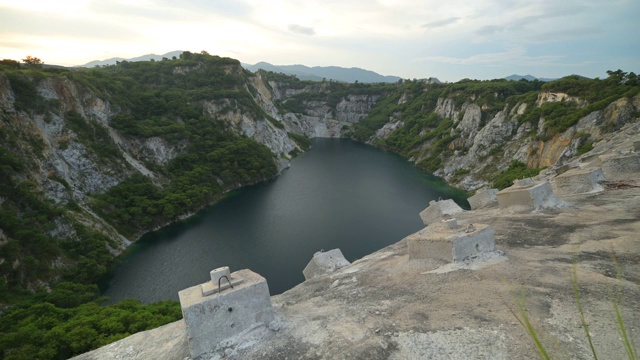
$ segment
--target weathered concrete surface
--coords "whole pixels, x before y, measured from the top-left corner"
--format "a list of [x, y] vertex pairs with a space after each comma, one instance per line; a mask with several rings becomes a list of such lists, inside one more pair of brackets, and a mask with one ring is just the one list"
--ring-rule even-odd
[[515, 184], [511, 187], [504, 189], [497, 193], [496, 197], [500, 208], [505, 209], [512, 207], [530, 211], [540, 209], [544, 207], [553, 207], [560, 203], [554, 195], [552, 187], [549, 182], [542, 182], [536, 183], [529, 179], [517, 180]]
[[448, 200], [430, 201], [429, 206], [425, 209], [419, 214], [423, 222], [426, 226], [441, 219], [443, 216], [447, 215], [451, 216], [465, 211], [459, 206], [451, 199], [446, 199]]
[[75, 360], [105, 360], [109, 359], [128, 360], [146, 360], [150, 359], [165, 360], [190, 360], [190, 356], [187, 341], [187, 336], [184, 322], [181, 320], [160, 327], [152, 330], [140, 332], [116, 342], [107, 345], [100, 348], [73, 358]]
[[[525, 293], [530, 318], [553, 358], [561, 358], [565, 353], [578, 360], [591, 358], [574, 297], [570, 277], [575, 260], [582, 302], [596, 350], [610, 359], [626, 358], [625, 350], [618, 336], [611, 300], [611, 289], [620, 288], [620, 304], [625, 323], [636, 344], [640, 343], [640, 242], [640, 188], [628, 188], [575, 196], [571, 205], [560, 210], [542, 210], [538, 212], [514, 213], [495, 208], [471, 211], [456, 215], [461, 225], [472, 223], [487, 223], [494, 229], [497, 247], [505, 252], [507, 260], [474, 270], [462, 270], [440, 273], [429, 270], [441, 265], [428, 260], [409, 260], [406, 241], [396, 243], [334, 272], [305, 282], [282, 294], [272, 297], [277, 326], [259, 338], [254, 337], [227, 348], [217, 358], [242, 359], [535, 359], [537, 354], [530, 338], [509, 309], [517, 312], [516, 302], [521, 288]], [[134, 340], [137, 335], [82, 356], [78, 359], [140, 359], [144, 353], [148, 359], [182, 359], [172, 354], [186, 354], [186, 337], [178, 322], [170, 325], [175, 331], [172, 338], [162, 327]], [[621, 279], [618, 281], [612, 255], [614, 251], [621, 268]], [[152, 349], [157, 344], [163, 344], [163, 352]]]
[[574, 169], [563, 173], [552, 179], [551, 183], [555, 194], [560, 195], [568, 195], [603, 191], [604, 187], [600, 183], [604, 181], [605, 177], [601, 167], [595, 168]]
[[495, 236], [493, 231], [489, 225], [483, 224], [467, 224], [466, 226], [450, 227], [444, 224], [433, 224], [409, 236], [404, 239], [407, 243], [409, 259], [432, 259], [441, 260], [447, 262], [461, 262], [475, 255], [485, 252], [491, 252], [495, 251]]
[[637, 180], [640, 173], [640, 154], [636, 153], [628, 153], [626, 154], [619, 154], [601, 155], [599, 159], [606, 178], [609, 181], [620, 181]]
[[308, 280], [323, 275], [331, 273], [341, 268], [350, 264], [350, 262], [346, 260], [340, 249], [333, 249], [326, 252], [321, 251], [314, 254], [308, 265], [304, 268], [303, 273], [305, 280]]
[[472, 210], [479, 209], [497, 204], [497, 199], [496, 194], [497, 196], [498, 190], [496, 189], [480, 189], [472, 196], [467, 199], [469, 203]]
[[[232, 288], [204, 296], [205, 292], [200, 284], [178, 292], [187, 334], [190, 352], [193, 359], [209, 359], [220, 344], [240, 334], [258, 327], [265, 327], [274, 320], [272, 305], [266, 280], [261, 276], [249, 270], [241, 270], [231, 274], [230, 278], [232, 283], [236, 280], [236, 285]], [[213, 270], [210, 277], [224, 276], [225, 271], [221, 267], [220, 271]]]

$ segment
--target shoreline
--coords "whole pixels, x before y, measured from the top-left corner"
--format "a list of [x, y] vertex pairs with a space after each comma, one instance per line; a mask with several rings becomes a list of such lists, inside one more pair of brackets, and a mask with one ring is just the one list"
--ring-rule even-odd
[[[279, 359], [285, 356], [303, 358], [367, 357], [373, 359], [429, 358], [448, 359], [451, 352], [458, 354], [456, 358], [522, 359], [536, 357], [536, 351], [532, 341], [512, 313], [520, 289], [524, 290], [530, 315], [538, 330], [555, 337], [566, 350], [574, 354], [586, 355], [584, 332], [580, 326], [570, 279], [574, 256], [578, 257], [578, 277], [583, 305], [587, 309], [597, 349], [614, 355], [623, 350], [617, 338], [608, 293], [611, 286], [621, 286], [622, 296], [620, 304], [626, 324], [637, 340], [640, 326], [640, 314], [634, 311], [640, 304], [640, 287], [633, 284], [640, 279], [640, 255], [637, 234], [640, 230], [640, 188], [636, 187], [571, 197], [572, 203], [565, 208], [530, 212], [504, 211], [496, 207], [464, 212], [457, 217], [461, 224], [488, 223], [496, 230], [496, 247], [507, 257], [483, 267], [432, 272], [445, 264], [408, 259], [406, 239], [364, 257], [332, 273], [308, 280], [281, 294], [271, 297], [278, 330], [267, 329], [236, 339], [237, 343], [218, 349], [230, 359]], [[80, 356], [75, 359], [99, 359], [107, 353], [124, 357], [130, 350], [149, 358], [165, 358], [163, 354], [189, 354], [183, 320], [135, 335]], [[613, 245], [623, 273], [621, 281], [612, 273], [610, 250]], [[160, 342], [163, 346], [152, 348], [149, 342]]]

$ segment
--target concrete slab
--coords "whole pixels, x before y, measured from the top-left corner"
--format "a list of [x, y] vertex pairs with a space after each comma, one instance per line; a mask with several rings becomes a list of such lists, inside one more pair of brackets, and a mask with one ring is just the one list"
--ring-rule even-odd
[[486, 224], [470, 224], [466, 226], [460, 226], [453, 228], [445, 224], [434, 224], [423, 229], [411, 235], [406, 238], [409, 256], [410, 259], [431, 259], [442, 260], [446, 262], [460, 262], [482, 253], [494, 252], [496, 250], [495, 245], [495, 235], [491, 227]]
[[194, 360], [209, 359], [208, 355], [222, 342], [255, 327], [268, 325], [274, 318], [270, 296], [266, 279], [250, 270], [245, 269], [230, 274], [232, 281], [236, 280], [237, 284], [226, 290], [218, 292], [215, 284], [216, 291], [203, 296], [202, 285], [193, 286], [179, 292], [179, 296], [188, 339], [191, 356]]
[[550, 183], [545, 181], [537, 183], [531, 179], [524, 179], [522, 180], [517, 180], [513, 186], [499, 191], [496, 196], [500, 208], [505, 209], [511, 207], [519, 207], [528, 210], [537, 210], [546, 207], [551, 207], [551, 205], [559, 203], [559, 200], [555, 197]]
[[605, 177], [602, 168], [599, 167], [595, 168], [573, 169], [552, 179], [551, 183], [554, 193], [558, 195], [567, 195], [599, 192], [604, 190], [604, 187], [600, 183], [605, 180]]
[[303, 273], [305, 280], [307, 280], [326, 274], [334, 272], [338, 269], [351, 264], [346, 260], [340, 249], [334, 249], [326, 252], [321, 251], [315, 253], [313, 257], [306, 267], [304, 268]]
[[605, 177], [607, 181], [615, 181], [636, 180], [640, 178], [640, 154], [636, 153], [627, 153], [625, 154], [621, 154], [601, 155], [599, 158]]
[[472, 196], [467, 199], [470, 205], [472, 210], [488, 207], [493, 205], [497, 205], [497, 200], [496, 195], [499, 191], [496, 189], [480, 189]]
[[559, 166], [554, 169], [555, 173], [555, 175], [559, 175], [564, 173], [568, 171], [579, 167], [579, 163], [576, 161], [573, 162]]
[[465, 211], [457, 205], [452, 199], [446, 199], [448, 200], [430, 201], [429, 206], [420, 213], [420, 217], [425, 225], [426, 226], [439, 220], [446, 215], [450, 216]]

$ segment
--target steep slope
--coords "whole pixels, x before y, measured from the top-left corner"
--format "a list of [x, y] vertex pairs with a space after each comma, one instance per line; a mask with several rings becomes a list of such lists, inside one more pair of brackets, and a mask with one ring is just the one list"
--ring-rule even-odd
[[256, 101], [268, 114], [279, 121], [288, 132], [304, 135], [310, 137], [338, 137], [345, 136], [355, 124], [363, 120], [379, 99], [395, 87], [390, 84], [348, 84], [332, 82], [315, 82], [301, 81], [294, 77], [280, 74], [259, 71], [251, 84], [254, 86]]
[[[285, 75], [260, 71], [255, 74], [243, 69], [236, 60], [186, 52], [179, 59], [148, 62], [122, 62], [117, 65], [88, 69], [31, 68], [6, 60], [0, 62], [0, 302], [7, 304], [29, 292], [47, 291], [61, 280], [71, 280], [61, 290], [33, 297], [35, 304], [16, 312], [20, 320], [2, 318], [0, 331], [13, 333], [26, 357], [35, 358], [33, 344], [42, 344], [42, 351], [57, 351], [67, 357], [103, 343], [102, 335], [109, 332], [111, 341], [126, 335], [160, 322], [149, 322], [142, 326], [123, 314], [109, 330], [93, 324], [90, 332], [95, 336], [73, 351], [49, 340], [54, 322], [38, 322], [30, 313], [55, 313], [62, 325], [68, 320], [59, 306], [74, 306], [95, 300], [97, 290], [79, 291], [77, 285], [92, 284], [103, 275], [113, 259], [142, 234], [185, 217], [220, 198], [226, 191], [274, 177], [292, 156], [308, 147], [308, 136], [351, 136], [403, 155], [421, 167], [445, 177], [448, 181], [470, 190], [489, 184], [499, 177], [501, 186], [524, 172], [538, 173], [540, 167], [560, 165], [592, 147], [603, 149], [602, 139], [640, 120], [640, 86], [636, 74], [614, 71], [604, 80], [569, 77], [550, 83], [500, 80], [486, 81], [466, 80], [448, 85], [433, 81], [405, 81], [393, 84], [350, 84], [334, 82], [307, 82]], [[0, 341], [0, 351], [11, 352], [14, 341]], [[29, 338], [19, 337], [26, 328], [37, 329]], [[87, 303], [86, 311], [94, 311], [95, 303]]]
[[443, 177], [452, 184], [471, 190], [488, 185], [514, 162], [526, 164], [530, 169], [560, 165], [572, 156], [587, 150], [605, 134], [620, 129], [625, 123], [637, 121], [640, 113], [640, 85], [635, 74], [613, 71], [607, 80], [592, 80], [572, 76], [548, 83], [523, 81], [513, 82], [505, 80], [480, 81], [466, 80], [453, 84], [429, 84], [409, 81], [376, 104], [365, 120], [354, 127], [353, 137], [402, 154], [418, 165]]
[[217, 199], [228, 190], [274, 177], [289, 153], [299, 148], [254, 101], [248, 90], [247, 76], [236, 60], [186, 53], [180, 60], [159, 62], [124, 63], [117, 66], [86, 70], [46, 69], [3, 66], [0, 73], [0, 103], [2, 114], [0, 148], [3, 160], [1, 217], [0, 269], [4, 291], [23, 288], [34, 290], [62, 277], [72, 278], [80, 282], [92, 282], [102, 275], [111, 259], [142, 234], [188, 215]]
[[[623, 336], [628, 336], [630, 344], [638, 344], [640, 289], [637, 285], [640, 273], [638, 232], [640, 228], [640, 182], [634, 181], [640, 174], [627, 172], [627, 186], [606, 189], [600, 193], [574, 194], [562, 199], [569, 201], [561, 208], [530, 211], [503, 209], [496, 206], [455, 214], [462, 229], [473, 224], [489, 224], [495, 233], [496, 246], [503, 253], [454, 265], [441, 256], [423, 258], [412, 256], [411, 242], [421, 231], [339, 269], [316, 276], [282, 294], [271, 297], [275, 319], [266, 326], [256, 325], [240, 334], [229, 331], [225, 322], [210, 323], [218, 336], [208, 341], [210, 358], [241, 359], [333, 359], [337, 358], [378, 359], [534, 359], [539, 353], [523, 319], [525, 315], [551, 358], [592, 358], [590, 341], [599, 356], [614, 359], [627, 358]], [[192, 316], [190, 321], [179, 320], [163, 327], [135, 335], [74, 358], [80, 360], [111, 358], [145, 358], [164, 359], [189, 357], [189, 344], [205, 342], [194, 331]], [[620, 132], [606, 135], [600, 144], [579, 161], [633, 150], [640, 139], [640, 125], [627, 123]], [[231, 297], [234, 309], [253, 306], [246, 297], [236, 296]], [[619, 319], [623, 320], [627, 335], [621, 335]], [[588, 327], [591, 337], [587, 338], [584, 327]], [[200, 318], [206, 324], [209, 316]]]

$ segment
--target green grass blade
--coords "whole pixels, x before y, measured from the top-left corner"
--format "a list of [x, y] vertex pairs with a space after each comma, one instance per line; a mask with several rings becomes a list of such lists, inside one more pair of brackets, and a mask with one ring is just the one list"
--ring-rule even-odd
[[526, 301], [524, 293], [524, 290], [521, 289], [521, 296], [518, 305], [519, 311], [522, 317], [522, 321], [518, 318], [519, 321], [524, 324], [526, 330], [534, 342], [535, 345], [541, 359], [549, 360], [551, 359], [544, 346], [540, 340], [534, 328], [529, 319], [527, 310], [526, 305]]
[[638, 355], [637, 350], [633, 341], [629, 336], [627, 332], [621, 312], [618, 304], [620, 297], [620, 288], [622, 281], [622, 272], [620, 266], [614, 251], [612, 256], [614, 265], [616, 269], [617, 277], [617, 283], [615, 296], [616, 297], [612, 296], [612, 302], [614, 309], [616, 317], [616, 322], [618, 326], [618, 330], [619, 334], [622, 338], [624, 346], [630, 360], [638, 360]]
[[619, 333], [623, 340], [624, 346], [630, 360], [637, 360], [637, 354], [636, 350], [631, 344], [631, 342], [628, 336], [620, 310], [616, 301], [614, 301], [613, 304], [616, 316], [616, 321], [618, 325], [618, 329]]
[[585, 319], [580, 297], [577, 276], [577, 266], [575, 258], [572, 271], [572, 285], [574, 294], [580, 315], [581, 323], [587, 337], [591, 351], [595, 360], [599, 359], [598, 358], [595, 349], [593, 345], [588, 326]]

